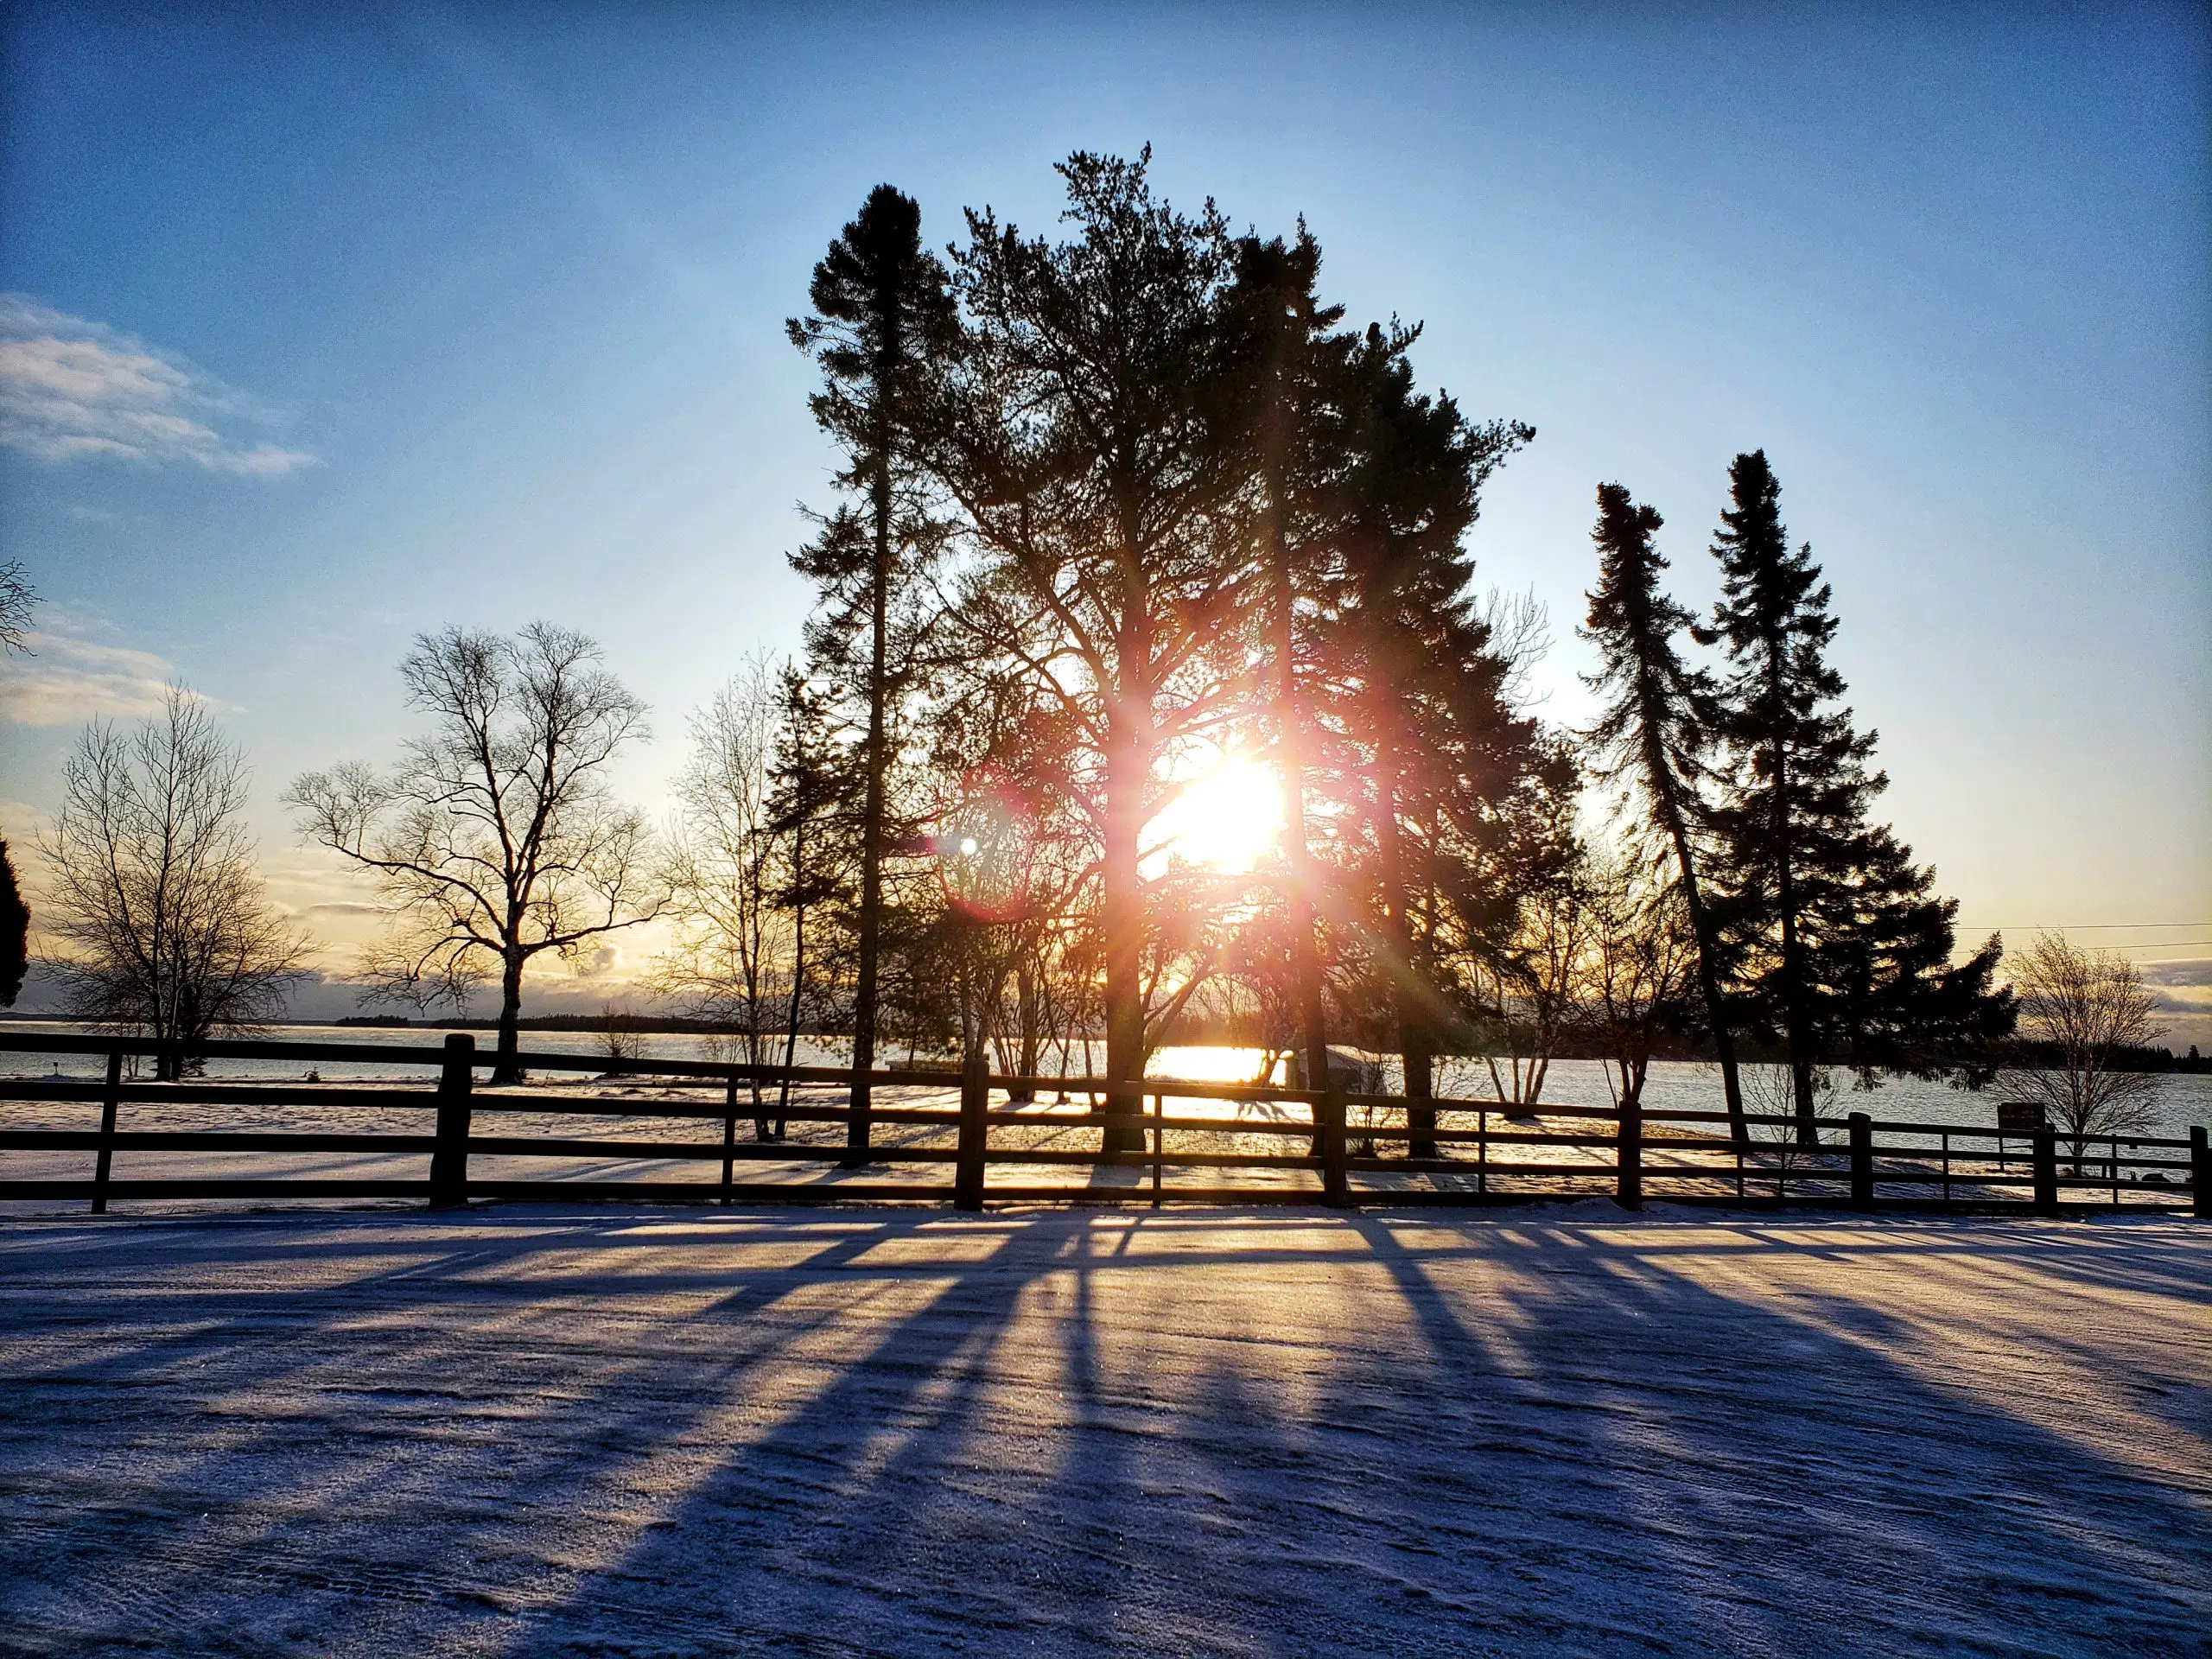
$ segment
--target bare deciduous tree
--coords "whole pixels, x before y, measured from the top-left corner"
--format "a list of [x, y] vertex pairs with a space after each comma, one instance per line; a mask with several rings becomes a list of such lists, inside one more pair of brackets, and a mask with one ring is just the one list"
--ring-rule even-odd
[[2051, 1065], [2009, 1068], [2003, 1083], [2014, 1097], [2042, 1103], [2072, 1141], [2077, 1166], [2086, 1137], [2139, 1130], [2148, 1122], [2158, 1079], [2154, 1072], [2118, 1069], [2127, 1051], [2146, 1046], [2162, 1033], [2152, 1020], [2154, 1003], [2133, 962], [2109, 950], [2083, 950], [2056, 933], [2043, 933], [2016, 962], [2013, 981], [2031, 1039], [2050, 1046]]
[[[791, 983], [792, 914], [779, 900], [789, 884], [785, 837], [776, 831], [772, 805], [778, 737], [784, 704], [780, 665], [762, 651], [747, 658], [709, 705], [692, 719], [693, 753], [676, 785], [680, 810], [667, 849], [665, 874], [676, 925], [674, 942], [656, 963], [648, 982], [656, 991], [681, 1000], [693, 1013], [731, 1029], [736, 1058], [756, 1067], [770, 1062], [770, 1041]], [[752, 1085], [755, 1122], [766, 1139], [758, 1077]]]
[[1517, 929], [1502, 957], [1469, 963], [1478, 998], [1487, 1007], [1492, 1038], [1484, 1057], [1497, 1101], [1523, 1109], [1511, 1116], [1534, 1115], [1546, 1083], [1550, 1062], [1558, 1053], [1576, 1013], [1577, 982], [1592, 925], [1585, 870], [1578, 865], [1534, 887], [1521, 898]]
[[150, 1036], [158, 1043], [157, 1077], [175, 1079], [211, 1032], [249, 1028], [277, 1014], [307, 948], [296, 929], [268, 902], [243, 819], [249, 778], [240, 752], [224, 737], [203, 703], [178, 684], [166, 690], [162, 711], [128, 734], [101, 720], [85, 728], [65, 766], [62, 804], [52, 831], [37, 841], [52, 874], [47, 931], [57, 948], [44, 959], [60, 982], [71, 1016]]
[[29, 655], [27, 639], [37, 596], [18, 559], [0, 563], [0, 652], [10, 651]]
[[584, 635], [540, 622], [511, 638], [455, 628], [418, 638], [401, 669], [409, 705], [433, 716], [433, 730], [408, 742], [402, 761], [387, 775], [358, 762], [300, 777], [287, 793], [305, 840], [335, 850], [378, 877], [396, 915], [391, 932], [365, 959], [372, 998], [459, 1002], [496, 969], [501, 993], [494, 1082], [518, 1082], [517, 1026], [524, 967], [546, 950], [574, 962], [590, 941], [658, 917], [665, 903], [643, 814], [611, 798], [604, 772], [626, 743], [645, 734], [645, 706], [601, 665], [601, 648]]
[[1686, 1001], [1696, 985], [1697, 947], [1681, 885], [1656, 875], [1652, 861], [1623, 849], [1608, 855], [1592, 855], [1586, 868], [1586, 936], [1577, 972], [1576, 1015], [1603, 1052], [1615, 1101], [1621, 1105], [1638, 1104], [1654, 1052], [1668, 1031], [1686, 1023]]

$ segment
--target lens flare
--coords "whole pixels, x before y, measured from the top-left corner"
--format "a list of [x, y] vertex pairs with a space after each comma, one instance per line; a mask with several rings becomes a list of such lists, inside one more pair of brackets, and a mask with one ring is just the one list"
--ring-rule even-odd
[[1150, 839], [1160, 854], [1226, 874], [1249, 871], [1280, 843], [1284, 816], [1281, 780], [1273, 766], [1255, 759], [1232, 755], [1196, 779], [1155, 821]]

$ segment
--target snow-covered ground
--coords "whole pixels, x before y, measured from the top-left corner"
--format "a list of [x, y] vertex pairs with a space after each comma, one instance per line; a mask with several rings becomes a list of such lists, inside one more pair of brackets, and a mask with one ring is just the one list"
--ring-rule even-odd
[[1211, 1212], [496, 1210], [460, 1216], [320, 1213], [0, 1223], [0, 1649], [42, 1654], [1337, 1653], [2205, 1653], [2212, 1618], [2212, 1226], [2189, 1221], [1796, 1220], [1617, 1211], [1599, 1203], [1507, 1216]]

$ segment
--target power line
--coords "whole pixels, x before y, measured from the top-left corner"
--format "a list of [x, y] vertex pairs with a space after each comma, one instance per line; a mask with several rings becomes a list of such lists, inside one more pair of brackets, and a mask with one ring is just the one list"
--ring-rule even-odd
[[[2212, 927], [2212, 921], [2173, 921], [2105, 924], [2056, 925], [2047, 924], [1973, 924], [1974, 927], [1993, 926], [1999, 931], [2067, 931], [2171, 929]], [[1963, 927], [1970, 925], [1961, 923], [1956, 925]]]

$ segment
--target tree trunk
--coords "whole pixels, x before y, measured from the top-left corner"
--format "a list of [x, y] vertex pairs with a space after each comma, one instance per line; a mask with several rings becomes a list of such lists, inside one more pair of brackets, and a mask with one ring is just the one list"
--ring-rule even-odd
[[[804, 977], [804, 904], [794, 907], [794, 931], [792, 982], [787, 1019], [782, 1077], [779, 1085], [778, 1111], [772, 1139], [781, 1141], [787, 1137], [788, 1128], [788, 1109], [791, 1089], [791, 1070], [795, 1061], [796, 1040], [799, 1026]], [[794, 864], [803, 870], [803, 839], [798, 841]]]
[[[1043, 1033], [1034, 969], [1026, 963], [1016, 973], [1018, 1051], [1015, 1069], [1018, 1075], [1027, 1078], [1037, 1075], [1042, 1065]], [[1023, 1086], [1009, 1094], [1009, 1103], [1026, 1103], [1034, 1099], [1033, 1090]]]
[[[1434, 1108], [1411, 1103], [1433, 1098], [1432, 1044], [1416, 997], [1413, 936], [1408, 908], [1402, 836], [1398, 820], [1397, 755], [1395, 736], [1386, 721], [1376, 722], [1374, 780], [1376, 804], [1376, 831], [1384, 912], [1391, 1007], [1403, 1071], [1410, 1134], [1435, 1128]], [[1434, 1156], [1435, 1141], [1426, 1137], [1418, 1143], [1427, 1150], [1415, 1153], [1409, 1141], [1409, 1156]]]
[[1116, 646], [1115, 705], [1109, 714], [1102, 896], [1109, 1112], [1124, 1119], [1105, 1127], [1101, 1145], [1109, 1152], [1143, 1149], [1141, 1077], [1145, 1065], [1142, 956], [1144, 918], [1139, 846], [1153, 762], [1151, 653], [1147, 589], [1138, 562], [1134, 526], [1126, 525], [1122, 612]]
[[[1811, 1075], [1814, 1055], [1803, 993], [1795, 875], [1789, 842], [1789, 806], [1787, 781], [1788, 756], [1784, 741], [1777, 737], [1770, 753], [1772, 799], [1770, 829], [1775, 857], [1776, 900], [1781, 927], [1780, 979], [1785, 1041], [1791, 1075], [1797, 1144], [1808, 1148], [1818, 1145]], [[1773, 695], [1777, 709], [1786, 706], [1779, 680], [1780, 645], [1770, 647], [1775, 665]]]
[[1282, 780], [1292, 976], [1306, 1073], [1315, 1088], [1326, 1088], [1328, 1074], [1325, 1017], [1315, 923], [1315, 873], [1308, 843], [1304, 793], [1306, 775], [1295, 663], [1294, 589], [1282, 508], [1283, 485], [1279, 454], [1270, 456], [1268, 491], [1276, 686], [1275, 709], [1279, 768]]
[[1725, 1100], [1733, 1140], [1739, 1149], [1751, 1144], [1733, 1036], [1727, 1019], [1717, 966], [1719, 948], [1717, 933], [1704, 902], [1697, 869], [1695, 853], [1676, 782], [1648, 708], [1643, 718], [1644, 760], [1649, 786], [1675, 850], [1694, 938], [1697, 945], [1700, 986], [1722, 1073]]
[[[1137, 1150], [1142, 1130], [1135, 1124], [1141, 1109], [1141, 1090], [1125, 1086], [1141, 1077], [1144, 1066], [1141, 975], [1142, 921], [1138, 844], [1147, 759], [1142, 745], [1123, 731], [1108, 757], [1102, 896], [1105, 988], [1107, 1111], [1129, 1115], [1129, 1123], [1108, 1125], [1101, 1143], [1106, 1151]], [[1127, 715], [1116, 717], [1116, 724], [1127, 728]]]
[[866, 788], [863, 811], [861, 889], [858, 931], [854, 1042], [846, 1166], [862, 1164], [870, 1141], [871, 1073], [875, 1047], [885, 782], [887, 761], [887, 590], [890, 578], [890, 482], [887, 449], [880, 451], [874, 485], [874, 552]]
[[520, 950], [512, 946], [504, 953], [501, 979], [501, 1009], [499, 1021], [494, 1065], [490, 1081], [494, 1086], [519, 1084], [525, 1080], [518, 1058], [520, 989], [525, 957]]

